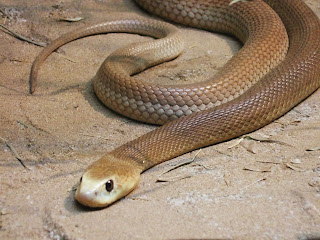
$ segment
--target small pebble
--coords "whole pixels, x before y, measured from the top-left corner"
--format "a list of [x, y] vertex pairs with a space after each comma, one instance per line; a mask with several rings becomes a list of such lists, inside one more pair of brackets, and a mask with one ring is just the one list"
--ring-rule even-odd
[[297, 158], [290, 161], [292, 162], [290, 163], [299, 164], [303, 162], [299, 159]]
[[9, 213], [7, 211], [4, 207], [4, 209], [2, 209], [0, 213], [2, 214], [0, 215], [5, 215]]

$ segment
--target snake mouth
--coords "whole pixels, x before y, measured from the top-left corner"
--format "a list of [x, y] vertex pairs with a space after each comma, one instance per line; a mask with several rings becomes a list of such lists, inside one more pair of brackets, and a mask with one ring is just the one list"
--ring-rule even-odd
[[101, 208], [105, 207], [109, 205], [108, 203], [103, 203], [100, 201], [99, 200], [98, 192], [96, 191], [86, 191], [84, 192], [79, 189], [81, 188], [78, 188], [75, 195], [75, 198], [79, 203], [88, 207], [95, 208]]
[[93, 180], [85, 175], [84, 174], [81, 178], [80, 183], [75, 194], [75, 198], [79, 203], [88, 207], [97, 208], [105, 207], [110, 204], [107, 200], [104, 192], [105, 192], [103, 181], [99, 182]]

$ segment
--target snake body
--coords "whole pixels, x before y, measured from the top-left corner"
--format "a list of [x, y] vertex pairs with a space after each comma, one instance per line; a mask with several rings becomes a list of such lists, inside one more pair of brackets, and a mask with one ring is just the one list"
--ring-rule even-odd
[[[132, 75], [161, 62], [175, 58], [184, 49], [180, 33], [172, 26], [161, 22], [134, 17], [123, 19], [115, 18], [106, 23], [84, 28], [62, 36], [56, 40], [40, 53], [33, 65], [30, 78], [31, 87], [30, 92], [34, 91], [39, 66], [52, 51], [64, 44], [77, 38], [102, 32], [119, 31], [128, 31], [147, 34], [159, 39], [155, 41], [137, 44], [118, 50], [109, 56], [100, 67], [94, 79], [94, 88], [97, 95], [102, 102], [114, 110], [132, 118], [147, 122], [165, 125], [117, 148], [89, 166], [83, 175], [76, 193], [76, 198], [80, 203], [92, 207], [104, 207], [125, 196], [137, 186], [141, 173], [152, 166], [198, 148], [210, 145], [236, 137], [263, 127], [284, 114], [315, 91], [320, 85], [320, 21], [311, 10], [300, 0], [272, 0], [245, 2], [228, 6], [229, 0], [211, 0], [191, 1], [170, 0], [160, 1], [136, 0], [142, 7], [151, 12], [170, 20], [191, 26], [235, 35], [244, 45], [237, 55], [225, 65], [222, 71], [211, 79], [201, 84], [190, 84], [178, 87], [153, 85], [135, 80]], [[275, 10], [279, 17], [272, 13], [271, 8]], [[289, 49], [286, 55], [289, 37]]]

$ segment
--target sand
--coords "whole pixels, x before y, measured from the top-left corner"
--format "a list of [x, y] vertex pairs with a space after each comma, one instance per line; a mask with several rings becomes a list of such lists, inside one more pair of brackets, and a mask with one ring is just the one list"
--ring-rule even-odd
[[[236, 139], [189, 153], [157, 166], [143, 174], [138, 188], [127, 197], [107, 208], [93, 211], [79, 205], [74, 199], [74, 190], [81, 175], [87, 166], [107, 152], [157, 127], [132, 121], [105, 108], [96, 97], [92, 88], [92, 78], [106, 56], [119, 47], [149, 38], [137, 35], [121, 34], [101, 35], [78, 40], [64, 46], [49, 57], [40, 70], [38, 89], [33, 96], [28, 95], [28, 75], [33, 61], [42, 48], [17, 39], [1, 28], [0, 35], [0, 234], [0, 239], [195, 239], [203, 238], [252, 239], [304, 239], [320, 237], [320, 94], [319, 90], [280, 119], [257, 131], [249, 134], [250, 138]], [[76, 1], [66, 0], [57, 2], [46, 0], [24, 1], [2, 0], [0, 4], [0, 22], [11, 30], [35, 41], [46, 43], [71, 30], [105, 20], [108, 14], [116, 12], [132, 12], [152, 18], [129, 0], [89, 1]], [[242, 47], [234, 38], [179, 26], [185, 35], [187, 46], [183, 54], [175, 60], [150, 69], [135, 77], [163, 83], [178, 84], [194, 81], [203, 81], [216, 72]], [[306, 0], [307, 4], [320, 16], [320, 0]], [[192, 163], [160, 176], [175, 166], [194, 159]], [[67, 18], [76, 19], [82, 17], [81, 21], [69, 22], [59, 20]], [[156, 182], [160, 178], [168, 182]]]

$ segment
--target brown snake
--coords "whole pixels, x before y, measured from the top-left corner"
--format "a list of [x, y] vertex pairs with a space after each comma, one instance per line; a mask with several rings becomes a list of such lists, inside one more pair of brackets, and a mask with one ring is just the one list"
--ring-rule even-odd
[[[30, 76], [30, 93], [34, 91], [40, 64], [57, 48], [77, 38], [104, 32], [133, 32], [152, 36], [160, 39], [132, 45], [115, 51], [103, 62], [94, 79], [94, 89], [100, 100], [110, 108], [126, 116], [146, 122], [165, 125], [117, 148], [89, 166], [83, 175], [76, 193], [76, 198], [80, 203], [92, 207], [104, 207], [125, 196], [137, 186], [141, 173], [150, 167], [190, 151], [236, 137], [263, 127], [284, 114], [315, 91], [320, 85], [320, 21], [302, 0], [256, 0], [229, 5], [230, 0], [190, 0], [186, 1], [176, 0], [135, 0], [144, 8], [151, 12], [167, 19], [194, 27], [231, 34], [244, 43], [244, 47], [234, 56], [218, 74], [203, 83], [178, 86], [159, 86], [136, 80], [132, 75], [140, 72], [147, 68], [172, 59], [179, 55], [184, 45], [178, 30], [170, 24], [134, 16], [112, 17], [109, 21], [89, 27], [82, 28], [62, 36], [53, 42], [41, 52], [33, 64]], [[288, 39], [289, 37], [289, 48], [287, 53]]]

